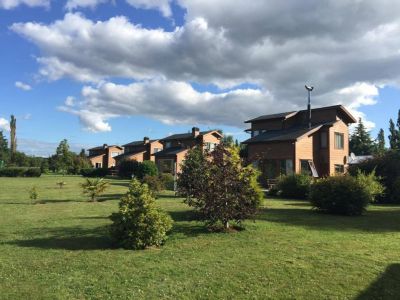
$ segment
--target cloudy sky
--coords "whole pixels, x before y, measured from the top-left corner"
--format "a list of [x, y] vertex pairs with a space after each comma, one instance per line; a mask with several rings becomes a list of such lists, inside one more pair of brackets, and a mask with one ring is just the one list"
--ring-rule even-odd
[[313, 106], [343, 104], [357, 116], [362, 116], [375, 133], [381, 127], [386, 129], [389, 117], [395, 118], [400, 107], [400, 2], [396, 0], [303, 0], [234, 0], [0, 0], [0, 129], [7, 130], [9, 114], [16, 114], [18, 122], [18, 136], [20, 149], [32, 154], [43, 155], [53, 152], [57, 142], [66, 137], [75, 149], [106, 143], [121, 144], [148, 136], [159, 138], [171, 133], [186, 132], [194, 125], [203, 128], [220, 128], [241, 140], [246, 138], [243, 121], [259, 115], [306, 108], [305, 83], [314, 85]]

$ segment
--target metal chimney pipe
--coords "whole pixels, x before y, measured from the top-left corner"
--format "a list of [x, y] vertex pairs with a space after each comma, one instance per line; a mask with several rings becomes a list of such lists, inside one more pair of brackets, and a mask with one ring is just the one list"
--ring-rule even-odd
[[305, 87], [308, 92], [308, 101], [307, 112], [308, 124], [308, 128], [310, 129], [312, 124], [311, 123], [311, 101], [310, 96], [311, 92], [314, 88], [315, 87], [305, 85]]

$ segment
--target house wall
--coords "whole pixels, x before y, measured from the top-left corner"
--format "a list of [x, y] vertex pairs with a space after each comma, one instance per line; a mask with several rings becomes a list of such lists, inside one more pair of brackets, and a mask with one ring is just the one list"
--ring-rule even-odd
[[147, 160], [155, 161], [155, 158], [152, 154], [156, 153], [154, 151], [155, 148], [157, 148], [162, 150], [164, 148], [162, 143], [158, 142], [160, 141], [156, 141], [149, 144], [149, 147], [146, 153], [145, 158]]
[[[347, 163], [347, 159], [349, 154], [349, 130], [347, 125], [341, 120], [336, 122], [333, 126], [329, 128], [329, 174], [334, 176], [335, 172], [335, 164], [344, 165], [346, 170], [347, 166], [348, 167]], [[342, 133], [344, 134], [344, 149], [335, 149], [334, 144], [334, 136], [335, 132]]]
[[114, 166], [116, 166], [116, 160], [112, 157], [112, 153], [117, 151], [118, 155], [123, 153], [123, 150], [118, 147], [108, 147], [106, 150], [105, 161], [105, 165], [107, 165], [102, 167], [105, 167], [110, 168]]
[[286, 142], [280, 142], [266, 143], [248, 144], [248, 159], [251, 163], [260, 159], [293, 159], [295, 151], [295, 147], [293, 142], [290, 141]]
[[300, 160], [313, 160], [314, 162], [313, 140], [313, 135], [309, 136], [305, 136], [298, 140], [295, 144], [295, 173], [301, 173]]
[[94, 168], [96, 167], [96, 163], [101, 163], [101, 167], [104, 167], [104, 156], [106, 155], [102, 154], [104, 155], [92, 156], [94, 157], [89, 157], [89, 159], [91, 163]]

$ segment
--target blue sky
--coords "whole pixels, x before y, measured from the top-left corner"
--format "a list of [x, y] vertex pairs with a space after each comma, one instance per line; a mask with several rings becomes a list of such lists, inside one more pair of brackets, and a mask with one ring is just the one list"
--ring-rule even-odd
[[[12, 114], [17, 116], [19, 149], [30, 154], [45, 155], [52, 153], [60, 140], [67, 138], [75, 150], [104, 143], [121, 144], [147, 136], [160, 138], [172, 133], [187, 132], [194, 124], [202, 129], [219, 128], [241, 140], [246, 138], [243, 121], [258, 115], [304, 108], [306, 103], [305, 83], [316, 85], [312, 104], [319, 106], [341, 103], [345, 105], [357, 116], [363, 117], [375, 136], [379, 128], [387, 129], [389, 118], [396, 119], [400, 103], [400, 92], [398, 88], [400, 43], [392, 39], [400, 33], [399, 4], [387, 0], [378, 10], [373, 1], [363, 1], [363, 9], [351, 10], [352, 3], [339, 7], [331, 3], [315, 8], [315, 20], [293, 3], [282, 4], [278, 1], [254, 1], [253, 6], [241, 0], [233, 4], [229, 1], [188, 1], [150, 0], [88, 1], [70, 0], [60, 1], [38, 0], [0, 0], [1, 75], [0, 80], [0, 126]], [[376, 11], [375, 17], [364, 18], [362, 14], [368, 14], [368, 8]], [[349, 16], [349, 11], [356, 11], [355, 16]], [[68, 3], [76, 7], [67, 9]], [[330, 13], [324, 18], [327, 8]], [[345, 36], [342, 28], [347, 28]]]

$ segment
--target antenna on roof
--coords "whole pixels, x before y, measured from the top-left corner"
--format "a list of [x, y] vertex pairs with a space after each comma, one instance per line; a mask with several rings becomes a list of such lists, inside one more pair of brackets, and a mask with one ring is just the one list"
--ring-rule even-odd
[[307, 108], [308, 116], [308, 128], [311, 128], [311, 102], [310, 95], [312, 90], [313, 92], [314, 87], [313, 86], [309, 86], [305, 85], [305, 87], [308, 92], [308, 104]]

